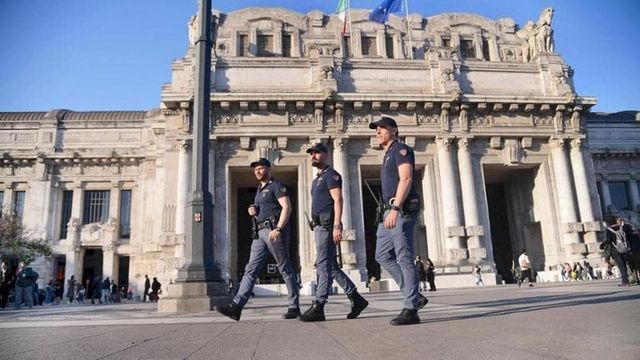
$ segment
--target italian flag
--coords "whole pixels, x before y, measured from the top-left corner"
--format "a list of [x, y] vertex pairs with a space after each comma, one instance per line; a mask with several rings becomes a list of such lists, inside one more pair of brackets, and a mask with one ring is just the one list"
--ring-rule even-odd
[[347, 22], [346, 22], [348, 7], [348, 0], [339, 0], [337, 7], [335, 11], [335, 12], [343, 23], [343, 28], [342, 33], [343, 35], [346, 31], [346, 26]]

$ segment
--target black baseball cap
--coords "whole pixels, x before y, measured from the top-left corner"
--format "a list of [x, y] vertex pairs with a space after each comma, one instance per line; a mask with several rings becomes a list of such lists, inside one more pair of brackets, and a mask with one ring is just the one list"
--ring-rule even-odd
[[389, 117], [383, 117], [379, 120], [374, 122], [369, 123], [369, 128], [371, 129], [375, 129], [380, 126], [381, 127], [396, 128], [397, 130], [397, 125], [394, 119], [393, 119]]
[[262, 166], [271, 167], [271, 164], [269, 160], [265, 158], [261, 158], [256, 161], [255, 161], [250, 164], [250, 167], [254, 168], [257, 166]]
[[322, 143], [316, 143], [311, 147], [306, 150], [306, 153], [310, 154], [313, 153], [317, 153], [321, 152], [328, 153], [327, 147]]

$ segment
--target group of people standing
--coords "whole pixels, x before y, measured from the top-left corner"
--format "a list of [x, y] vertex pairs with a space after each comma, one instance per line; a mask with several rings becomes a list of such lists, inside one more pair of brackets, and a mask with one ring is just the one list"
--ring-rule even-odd
[[[617, 216], [612, 216], [608, 218], [607, 237], [600, 247], [604, 252], [606, 265], [607, 264], [608, 271], [616, 264], [620, 272], [621, 284], [618, 286], [628, 286], [632, 284], [640, 285], [640, 236], [639, 231], [621, 217]], [[631, 282], [629, 278], [631, 274]]]
[[21, 261], [18, 266], [15, 276], [13, 276], [6, 262], [2, 262], [0, 273], [0, 306], [3, 310], [8, 304], [10, 291], [13, 286], [15, 293], [15, 304], [17, 311], [21, 308], [23, 304], [30, 309], [35, 305], [40, 304], [37, 282], [39, 274], [32, 269], [26, 262]]
[[420, 256], [416, 256], [415, 264], [419, 279], [420, 284], [419, 289], [421, 291], [427, 291], [427, 282], [429, 285], [428, 291], [436, 291], [435, 280], [435, 267], [432, 261], [428, 258], [423, 261]]
[[[356, 318], [370, 304], [357, 290], [356, 286], [340, 268], [337, 261], [336, 250], [343, 236], [342, 215], [343, 211], [342, 176], [328, 164], [328, 148], [319, 142], [307, 149], [311, 165], [317, 169], [317, 174], [311, 185], [312, 215], [310, 225], [316, 243], [316, 292], [314, 301], [309, 309], [301, 313], [299, 305], [299, 283], [289, 258], [289, 219], [292, 208], [286, 186], [271, 176], [271, 162], [263, 157], [250, 164], [259, 183], [254, 203], [247, 209], [254, 228], [250, 256], [237, 293], [234, 298], [217, 305], [216, 309], [225, 316], [238, 321], [244, 307], [250, 298], [256, 280], [270, 252], [275, 259], [288, 289], [288, 309], [282, 318], [313, 322], [325, 320], [324, 308], [334, 279], [351, 301], [351, 310], [347, 316], [348, 320]], [[427, 298], [420, 294], [418, 274], [413, 256], [413, 234], [417, 215], [421, 206], [413, 181], [415, 158], [412, 148], [398, 140], [398, 128], [394, 119], [384, 117], [368, 126], [375, 131], [378, 142], [385, 150], [381, 173], [383, 215], [377, 227], [375, 258], [399, 286], [404, 298], [402, 313], [390, 321], [392, 325], [403, 325], [420, 323], [418, 311], [428, 303]]]

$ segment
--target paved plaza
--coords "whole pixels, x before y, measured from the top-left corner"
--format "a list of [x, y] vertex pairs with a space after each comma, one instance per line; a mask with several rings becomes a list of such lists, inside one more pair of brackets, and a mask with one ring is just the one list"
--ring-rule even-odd
[[[41, 307], [31, 310], [7, 310], [0, 312], [0, 358], [7, 359], [385, 359], [640, 359], [640, 286], [621, 288], [613, 281], [554, 284], [539, 284], [532, 288], [509, 286], [444, 290], [429, 294], [431, 302], [419, 313], [423, 323], [414, 326], [392, 327], [388, 321], [398, 313], [402, 302], [399, 292], [366, 294], [371, 304], [358, 320], [345, 320], [350, 305], [345, 296], [334, 296], [326, 307], [327, 322], [305, 323], [295, 320], [281, 320], [280, 315], [286, 311], [286, 298], [255, 298], [250, 301], [239, 323], [226, 319], [214, 312], [184, 315], [169, 315], [156, 313], [154, 304], [82, 305]], [[312, 299], [305, 298], [302, 305], [305, 309]]]

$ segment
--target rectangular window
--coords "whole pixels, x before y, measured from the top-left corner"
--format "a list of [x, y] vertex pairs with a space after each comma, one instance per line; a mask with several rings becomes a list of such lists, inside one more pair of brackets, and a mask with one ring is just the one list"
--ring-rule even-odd
[[257, 35], [257, 56], [262, 57], [268, 57], [273, 56], [274, 42], [272, 35]]
[[393, 37], [391, 36], [386, 36], [385, 38], [386, 54], [387, 58], [394, 58], [394, 44]]
[[238, 44], [239, 56], [245, 57], [249, 56], [249, 42], [248, 35], [244, 34], [238, 36]]
[[102, 191], [84, 191], [84, 198], [83, 224], [96, 223], [106, 223], [109, 215], [109, 207], [110, 191], [106, 190]]
[[130, 238], [131, 200], [132, 193], [131, 190], [121, 190], [120, 197], [120, 211], [119, 215], [120, 223], [120, 238]]
[[366, 57], [373, 57], [378, 56], [377, 45], [377, 39], [376, 37], [368, 36], [362, 36], [362, 55]]
[[450, 38], [442, 38], [442, 46], [445, 47], [451, 47], [451, 42]]
[[490, 61], [490, 54], [489, 43], [487, 39], [483, 39], [482, 42], [483, 59], [487, 61]]
[[18, 191], [14, 192], [14, 199], [13, 208], [15, 216], [20, 219], [22, 218], [24, 213], [25, 199], [25, 191]]
[[60, 229], [60, 239], [67, 239], [67, 225], [71, 217], [73, 197], [73, 191], [63, 191], [62, 204], [61, 212]]
[[344, 52], [345, 57], [352, 57], [351, 40], [350, 36], [344, 36], [343, 39]]
[[627, 186], [627, 182], [623, 181], [616, 181], [612, 182], [609, 182], [609, 188], [611, 196], [612, 205], [619, 210], [626, 210], [630, 209], [629, 192]]
[[282, 37], [282, 56], [285, 57], [291, 57], [292, 39], [292, 34], [288, 34], [284, 33]]
[[460, 44], [461, 54], [463, 59], [472, 58], [476, 58], [475, 47], [473, 40], [461, 40], [461, 46]]

